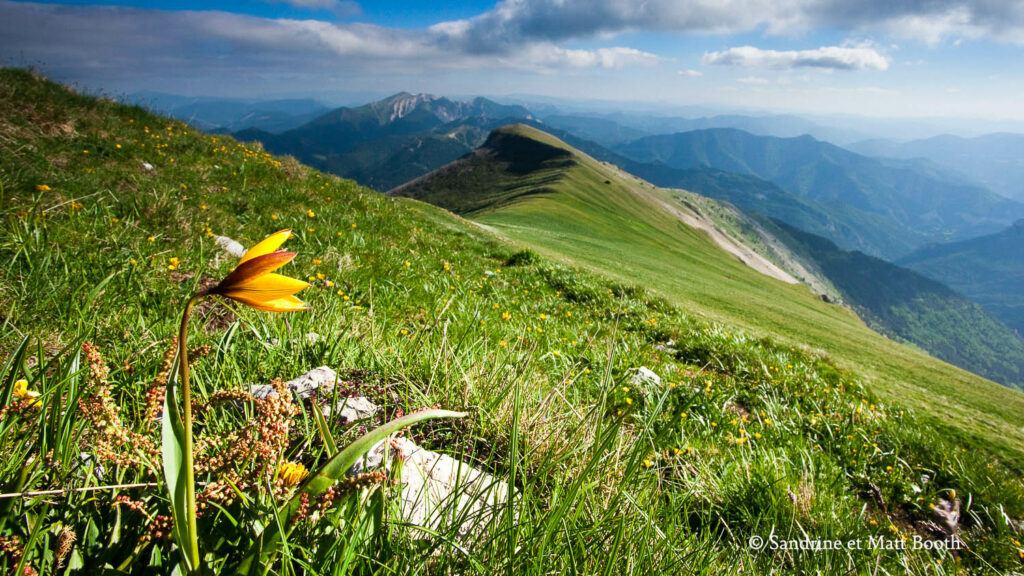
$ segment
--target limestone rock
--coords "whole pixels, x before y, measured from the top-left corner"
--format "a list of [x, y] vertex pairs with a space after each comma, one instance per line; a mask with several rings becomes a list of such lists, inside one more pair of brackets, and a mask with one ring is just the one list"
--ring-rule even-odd
[[226, 236], [215, 236], [215, 240], [218, 246], [230, 255], [240, 259], [246, 252], [246, 249], [238, 242]]
[[[334, 370], [326, 366], [320, 366], [286, 383], [289, 389], [299, 397], [305, 399], [311, 397], [319, 388], [332, 389], [336, 381], [337, 375]], [[275, 393], [271, 385], [256, 385], [251, 388], [250, 393], [258, 399], [263, 399]]]
[[379, 411], [379, 407], [367, 397], [349, 397], [338, 400], [333, 408], [325, 406], [322, 410], [325, 416], [329, 416], [336, 411], [340, 411], [341, 423], [346, 424], [356, 421], [372, 417]]
[[[367, 453], [366, 457], [347, 472], [352, 475], [384, 466], [387, 471], [393, 470], [395, 454], [399, 453], [404, 460], [401, 470], [400, 508], [403, 521], [432, 530], [441, 530], [457, 524], [461, 542], [467, 542], [473, 534], [482, 532], [490, 522], [499, 520], [498, 516], [509, 497], [508, 483], [497, 480], [491, 475], [455, 458], [424, 449], [406, 437], [380, 442]], [[424, 538], [430, 538], [427, 532], [417, 532]]]
[[658, 375], [646, 367], [640, 367], [635, 370], [629, 380], [629, 386], [641, 392], [648, 400], [657, 395], [662, 381]]

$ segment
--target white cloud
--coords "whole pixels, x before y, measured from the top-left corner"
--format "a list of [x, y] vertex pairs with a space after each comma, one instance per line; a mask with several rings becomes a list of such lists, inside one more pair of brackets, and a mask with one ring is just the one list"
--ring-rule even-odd
[[702, 64], [779, 69], [808, 68], [817, 68], [835, 70], [887, 70], [890, 60], [873, 48], [864, 46], [854, 47], [829, 46], [811, 50], [779, 51], [762, 49], [751, 46], [732, 47], [723, 51], [706, 53], [702, 59]]
[[431, 28], [453, 41], [482, 50], [495, 49], [520, 41], [560, 41], [583, 38], [603, 38], [640, 30], [701, 34], [731, 34], [762, 30], [771, 35], [796, 35], [825, 27], [847, 32], [885, 32], [896, 36], [934, 43], [947, 39], [989, 37], [1003, 41], [1024, 44], [1024, 5], [1018, 0], [818, 0], [647, 0], [643, 2], [632, 0], [503, 0], [491, 10], [473, 18], [439, 24]]
[[340, 15], [350, 16], [354, 16], [362, 13], [361, 8], [357, 2], [350, 0], [259, 0], [263, 2], [279, 4], [287, 4], [301, 9], [324, 10], [330, 11]]
[[766, 85], [770, 82], [767, 78], [752, 76], [748, 76], [746, 77], [737, 78], [736, 81], [740, 83], [754, 85]]
[[[358, 23], [337, 23], [318, 20], [273, 19], [219, 11], [167, 11], [105, 6], [68, 6], [0, 1], [0, 57], [41, 62], [48, 69], [56, 68], [84, 73], [130, 76], [178, 71], [183, 75], [225, 69], [294, 73], [340, 72], [347, 70], [408, 73], [426, 70], [492, 69], [499, 68], [546, 71], [568, 68], [616, 68], [653, 65], [660, 60], [657, 55], [626, 47], [569, 49], [552, 42], [536, 40], [483, 49], [458, 40], [460, 26], [457, 22], [424, 30], [409, 30]], [[291, 0], [308, 6], [329, 4], [324, 0]]]
[[687, 77], [699, 77], [703, 76], [703, 73], [697, 70], [691, 69], [684, 70], [679, 70], [678, 73], [679, 75]]

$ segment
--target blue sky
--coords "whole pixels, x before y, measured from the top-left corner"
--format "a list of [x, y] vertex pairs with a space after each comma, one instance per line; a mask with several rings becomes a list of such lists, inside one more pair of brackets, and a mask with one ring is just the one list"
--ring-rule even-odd
[[382, 0], [140, 1], [0, 2], [0, 61], [10, 65], [33, 65], [55, 78], [113, 94], [149, 90], [182, 94], [263, 98], [306, 96], [337, 102], [401, 91], [494, 96], [526, 94], [568, 99], [625, 101], [670, 107], [707, 106], [723, 109], [902, 117], [933, 116], [1024, 120], [1024, 3], [1019, 1], [883, 0], [527, 0], [442, 2]]

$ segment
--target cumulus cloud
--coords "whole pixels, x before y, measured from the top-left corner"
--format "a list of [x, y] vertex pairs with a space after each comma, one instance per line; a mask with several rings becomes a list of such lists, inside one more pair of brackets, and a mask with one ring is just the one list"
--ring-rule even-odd
[[323, 10], [333, 12], [338, 15], [347, 17], [354, 16], [361, 14], [362, 10], [357, 2], [350, 0], [260, 0], [267, 3], [282, 4], [286, 4], [297, 8], [315, 10]]
[[781, 51], [760, 49], [752, 46], [732, 47], [723, 51], [706, 53], [702, 59], [702, 64], [779, 69], [808, 68], [817, 68], [837, 70], [886, 70], [889, 65], [888, 59], [872, 47], [850, 47], [830, 46], [809, 50]]
[[525, 41], [552, 41], [607, 36], [639, 30], [702, 34], [731, 34], [762, 29], [773, 35], [790, 35], [825, 27], [859, 33], [879, 31], [932, 43], [949, 38], [975, 38], [983, 36], [1024, 45], [1024, 4], [1016, 0], [857, 0], [690, 0], [685, 2], [670, 0], [504, 0], [487, 12], [472, 18], [438, 24], [432, 29], [452, 42], [482, 50], [501, 50], [510, 44]]
[[684, 70], [679, 70], [678, 73], [679, 75], [687, 77], [699, 77], [703, 76], [703, 73], [697, 70], [691, 69]]
[[[412, 72], [427, 69], [505, 68], [543, 71], [567, 68], [616, 68], [657, 63], [658, 56], [628, 47], [570, 49], [553, 42], [540, 40], [510, 44], [499, 49], [477, 50], [473, 44], [458, 40], [458, 23], [426, 30], [408, 30], [358, 23], [338, 23], [315, 20], [273, 19], [219, 11], [167, 11], [107, 6], [69, 6], [0, 1], [0, 57], [10, 60], [12, 56], [53, 68], [127, 76], [158, 71], [165, 73], [209, 72], [221, 69], [258, 70], [266, 73], [365, 70], [380, 72]], [[309, 6], [327, 4], [326, 0], [289, 0]]]

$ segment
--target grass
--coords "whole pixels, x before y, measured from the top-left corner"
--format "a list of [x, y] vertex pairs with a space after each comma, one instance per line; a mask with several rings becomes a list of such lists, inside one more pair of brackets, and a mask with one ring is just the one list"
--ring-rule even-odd
[[[509, 482], [517, 495], [486, 526], [460, 537], [458, 523], [440, 526], [431, 537], [401, 520], [392, 506], [397, 487], [378, 482], [343, 496], [329, 514], [297, 524], [279, 558], [263, 568], [274, 574], [476, 574], [820, 573], [878, 570], [936, 574], [1013, 570], [1020, 566], [1020, 519], [1024, 514], [1024, 476], [1013, 455], [1015, 436], [997, 442], [1016, 404], [993, 405], [993, 426], [952, 434], [965, 420], [934, 426], [934, 400], [898, 399], [870, 360], [792, 330], [794, 310], [831, 328], [860, 326], [849, 313], [810, 303], [793, 287], [763, 288], [766, 284], [681, 227], [672, 237], [702, 251], [668, 252], [702, 265], [706, 290], [750, 297], [746, 307], [666, 291], [670, 265], [639, 256], [634, 240], [657, 247], [661, 222], [618, 233], [619, 242], [579, 248], [579, 267], [565, 264], [552, 239], [530, 252], [441, 209], [413, 201], [392, 199], [248, 146], [104, 100], [82, 97], [21, 70], [0, 70], [0, 400], [0, 480], [4, 494], [53, 491], [0, 500], [1, 568], [29, 567], [40, 573], [171, 573], [178, 554], [165, 537], [169, 505], [148, 444], [159, 441], [149, 398], [159, 396], [181, 307], [193, 292], [234, 267], [210, 235], [226, 235], [249, 245], [278, 229], [291, 226], [298, 257], [282, 273], [311, 279], [311, 312], [280, 317], [211, 305], [195, 311], [191, 344], [199, 348], [192, 370], [193, 394], [199, 399], [200, 489], [234, 484], [233, 497], [210, 496], [199, 526], [201, 549], [214, 573], [231, 568], [293, 490], [274, 473], [284, 461], [316, 469], [327, 459], [327, 446], [311, 414], [318, 402], [269, 405], [246, 398], [247, 386], [290, 378], [324, 363], [340, 372], [345, 393], [368, 395], [384, 407], [383, 419], [429, 404], [470, 413], [465, 419], [423, 425], [407, 432], [427, 447], [465, 459]], [[932, 505], [956, 499], [965, 507], [960, 534], [970, 549], [958, 552], [868, 550], [812, 553], [757, 552], [746, 545], [752, 535], [858, 540], [926, 535]], [[598, 275], [584, 255], [600, 250], [621, 261], [621, 269]], [[339, 447], [349, 444], [369, 422], [350, 427], [333, 422], [330, 430]], [[660, 383], [632, 384], [631, 374], [643, 365], [662, 377]], [[14, 382], [23, 378], [39, 401], [17, 399]], [[610, 196], [601, 199], [624, 213], [644, 208]], [[948, 366], [910, 355], [952, 383]], [[980, 415], [980, 389], [963, 411]], [[771, 308], [773, 297], [793, 299], [785, 309]], [[512, 225], [486, 219], [507, 234]], [[582, 240], [583, 229], [559, 233]]]

